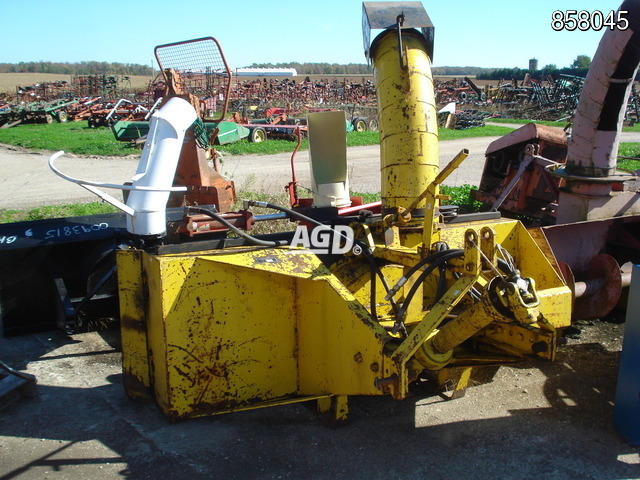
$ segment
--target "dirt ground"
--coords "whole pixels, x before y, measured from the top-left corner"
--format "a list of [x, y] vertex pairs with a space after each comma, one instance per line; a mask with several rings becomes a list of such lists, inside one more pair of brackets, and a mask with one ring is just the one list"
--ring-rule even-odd
[[[23, 209], [46, 205], [94, 201], [98, 198], [92, 193], [55, 175], [48, 166], [49, 157], [55, 152], [36, 151], [0, 144], [0, 209]], [[233, 180], [237, 191], [276, 193], [284, 192], [284, 186], [291, 181], [291, 152], [272, 155], [258, 155], [224, 156], [222, 163], [222, 174], [229, 180]], [[123, 157], [102, 157], [65, 154], [56, 161], [55, 166], [66, 174], [80, 179], [108, 183], [121, 184], [132, 179], [139, 161], [139, 154]], [[481, 137], [440, 142], [439, 154], [441, 167], [445, 166], [463, 147], [471, 150], [463, 168], [453, 173], [445, 183], [449, 185], [478, 184], [484, 164], [484, 152], [488, 144], [498, 137]], [[351, 192], [380, 192], [380, 154], [378, 145], [351, 147], [347, 151], [348, 170]], [[296, 155], [295, 164], [297, 178], [300, 186], [310, 188], [310, 171], [308, 151], [301, 151]], [[120, 191], [108, 190], [111, 194], [122, 200]]]
[[121, 383], [121, 358], [118, 329], [67, 336], [59, 331], [0, 339], [0, 355], [5, 362], [38, 377], [38, 397], [20, 399], [0, 412], [0, 480], [116, 478], [139, 479], [332, 479], [452, 479], [623, 479], [640, 478], [640, 450], [627, 445], [612, 427], [613, 404], [623, 324], [598, 322], [580, 325], [580, 337], [569, 339], [554, 363], [533, 361], [499, 369], [492, 382], [473, 386], [462, 399], [447, 400], [427, 390], [401, 403], [388, 397], [351, 397], [349, 422], [338, 428], [328, 427], [309, 404], [297, 404], [170, 423], [153, 403], [137, 403], [127, 398]]

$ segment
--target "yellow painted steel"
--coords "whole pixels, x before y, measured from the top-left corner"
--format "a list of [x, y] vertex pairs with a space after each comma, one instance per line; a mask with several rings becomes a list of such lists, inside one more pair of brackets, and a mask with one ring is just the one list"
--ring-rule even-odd
[[[305, 400], [308, 396], [368, 394], [378, 394], [374, 381], [383, 364], [382, 349], [387, 337], [383, 327], [372, 321], [368, 312], [330, 273], [314, 255], [286, 249], [260, 250], [233, 252], [200, 252], [196, 254], [159, 256], [132, 250], [118, 253], [118, 263], [125, 275], [121, 282], [120, 297], [130, 321], [123, 325], [124, 367], [127, 378], [148, 365], [156, 400], [166, 414], [175, 419], [243, 409], [257, 404], [287, 402], [294, 398]], [[132, 322], [145, 320], [148, 354], [141, 358], [141, 339], [137, 329], [128, 328]], [[134, 282], [144, 277], [146, 305], [136, 302], [142, 282]]]
[[143, 252], [133, 250], [125, 257], [117, 255], [117, 268], [119, 280], [119, 303], [122, 345], [122, 350], [127, 353], [123, 356], [123, 384], [128, 395], [135, 399], [152, 399], [152, 383], [147, 345], [146, 312], [148, 303], [147, 292], [144, 281], [142, 262]]
[[[438, 135], [434, 88], [430, 67], [430, 60], [426, 52], [426, 45], [423, 38], [415, 30], [407, 30], [402, 33], [403, 44], [407, 57], [408, 68], [404, 69], [399, 61], [397, 34], [393, 31], [383, 32], [374, 42], [371, 49], [377, 90], [380, 139], [382, 204], [384, 212], [402, 207], [406, 208], [422, 193], [438, 174]], [[424, 209], [426, 204], [424, 199], [415, 206], [419, 209]]]
[[[434, 95], [426, 47], [415, 30], [402, 32], [408, 68], [400, 66], [396, 32], [385, 32], [375, 40], [372, 49], [378, 86], [383, 206], [393, 219], [356, 227], [356, 237], [372, 249], [372, 259], [350, 254], [335, 262], [300, 249], [243, 247], [160, 255], [133, 249], [117, 252], [125, 385], [131, 397], [154, 397], [167, 416], [176, 419], [317, 399], [318, 409], [340, 420], [348, 414], [347, 395], [390, 395], [398, 399], [407, 398], [411, 382], [427, 371], [441, 383], [462, 391], [470, 380], [473, 366], [506, 363], [529, 355], [553, 360], [560, 330], [570, 324], [572, 297], [544, 246], [539, 247], [520, 222], [501, 219], [443, 223], [438, 216], [438, 186], [445, 176], [463, 160], [464, 151], [439, 176]], [[419, 282], [419, 271], [405, 279], [413, 265], [434, 252], [436, 244], [463, 251]], [[499, 257], [514, 264], [522, 279], [532, 279], [529, 292], [516, 290], [515, 281], [497, 269]], [[424, 221], [408, 220], [398, 213], [416, 208], [413, 214], [427, 212]], [[377, 268], [393, 290], [388, 292], [372, 268]], [[504, 289], [489, 295], [498, 281]]]

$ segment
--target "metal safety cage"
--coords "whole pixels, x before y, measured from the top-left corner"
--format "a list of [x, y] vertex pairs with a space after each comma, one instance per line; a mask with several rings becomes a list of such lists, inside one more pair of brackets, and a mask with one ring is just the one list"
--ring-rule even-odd
[[221, 94], [224, 96], [223, 106], [219, 116], [213, 121], [219, 121], [225, 118], [231, 86], [231, 72], [219, 43], [214, 37], [205, 37], [196, 39], [155, 46], [154, 53], [159, 67], [166, 79], [165, 70], [172, 69], [179, 73], [180, 86], [182, 91], [196, 96], [204, 100], [215, 97]]

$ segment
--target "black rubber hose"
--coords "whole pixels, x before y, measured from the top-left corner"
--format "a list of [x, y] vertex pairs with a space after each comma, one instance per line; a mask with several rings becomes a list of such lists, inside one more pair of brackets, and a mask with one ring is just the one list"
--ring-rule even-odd
[[[403, 277], [405, 281], [426, 264], [431, 263], [429, 267], [422, 272], [405, 298], [402, 307], [399, 308], [393, 298], [395, 291], [392, 292], [384, 276], [373, 260], [373, 255], [368, 246], [362, 242], [358, 242], [369, 262], [372, 272], [375, 271], [387, 293], [387, 297], [390, 302], [397, 319], [401, 324], [408, 307], [420, 284], [424, 282], [425, 278], [436, 268], [443, 267], [448, 260], [464, 255], [464, 249], [447, 249], [438, 251], [422, 259], [413, 266]], [[326, 226], [326, 225], [312, 218], [288, 208], [266, 202], [252, 201], [248, 201], [247, 205], [278, 210], [286, 213], [291, 216], [296, 217], [304, 221], [320, 226]], [[372, 273], [371, 286], [371, 313], [374, 319], [377, 320], [377, 315], [375, 289], [375, 278]], [[507, 273], [513, 273], [507, 262], [498, 258], [498, 265], [501, 270]], [[440, 299], [436, 297], [436, 302]]]
[[451, 253], [461, 254], [464, 253], [464, 249], [449, 249], [445, 250], [439, 251], [428, 256], [423, 258], [419, 261], [404, 275], [407, 279], [411, 276], [418, 270], [428, 263], [432, 263], [438, 260], [442, 257]]
[[367, 258], [370, 268], [370, 310], [374, 321], [378, 321], [377, 307], [376, 304], [376, 275], [379, 270], [375, 264], [374, 258], [367, 256]]
[[510, 266], [506, 261], [502, 259], [498, 259], [497, 261], [498, 267], [500, 270], [509, 275], [510, 275], [514, 272], [513, 271]]
[[253, 206], [263, 208], [268, 208], [278, 210], [287, 214], [292, 217], [295, 217], [301, 220], [314, 224], [314, 225], [326, 227], [326, 225], [319, 221], [289, 208], [267, 202], [249, 200], [244, 202], [249, 206]]
[[436, 294], [436, 302], [443, 296], [446, 291], [446, 268], [444, 264], [439, 265], [439, 277]]
[[[432, 257], [439, 254], [445, 253], [447, 255], [441, 255], [436, 258], [438, 259], [422, 272], [406, 296], [400, 309], [401, 318], [404, 318], [409, 305], [419, 286], [435, 268], [443, 268], [445, 263], [449, 260], [463, 255], [465, 250], [446, 250], [429, 256]], [[513, 272], [508, 263], [502, 259], [497, 259], [498, 266], [504, 273], [511, 274]], [[438, 291], [434, 303], [438, 301], [445, 292]], [[475, 292], [472, 288], [472, 298], [475, 294], [479, 297], [479, 292]], [[429, 257], [425, 257], [420, 263], [424, 264], [426, 259]]]
[[450, 250], [433, 262], [423, 271], [421, 273], [416, 281], [412, 286], [405, 298], [399, 312], [399, 318], [403, 319], [409, 306], [419, 287], [430, 273], [437, 268], [454, 258], [460, 257], [464, 254], [464, 250]]
[[247, 234], [229, 222], [216, 212], [212, 210], [201, 207], [193, 206], [189, 206], [188, 210], [192, 212], [202, 213], [218, 221], [234, 232], [254, 245], [272, 247], [287, 245], [287, 241], [267, 241], [259, 239]]
[[445, 250], [441, 250], [421, 259], [413, 266], [409, 269], [407, 273], [402, 276], [390, 291], [388, 291], [388, 297], [393, 297], [397, 292], [407, 281], [412, 275], [420, 269], [424, 267], [424, 265], [428, 263], [432, 263], [436, 261], [443, 256], [451, 252], [464, 253], [464, 250], [460, 249], [447, 249]]

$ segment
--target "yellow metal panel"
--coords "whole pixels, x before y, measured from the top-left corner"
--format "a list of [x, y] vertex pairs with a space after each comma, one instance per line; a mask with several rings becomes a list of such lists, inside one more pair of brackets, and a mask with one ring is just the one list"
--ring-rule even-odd
[[460, 225], [449, 225], [445, 224], [440, 232], [440, 239], [447, 242], [451, 248], [459, 248], [464, 230], [477, 224], [490, 227], [495, 231], [495, 243], [503, 246], [514, 258], [516, 265], [523, 277], [529, 277], [535, 280], [536, 288], [540, 303], [540, 311], [553, 327], [564, 327], [570, 325], [571, 308], [571, 292], [524, 226], [520, 222], [513, 220], [496, 220], [498, 221], [473, 222]]
[[138, 321], [146, 320], [148, 358], [144, 354], [140, 338], [133, 337], [127, 344], [138, 348], [125, 353], [137, 369], [152, 368], [150, 378], [158, 404], [168, 416], [175, 419], [276, 404], [326, 394], [380, 394], [373, 384], [382, 369], [382, 346], [389, 337], [367, 310], [326, 268], [315, 255], [281, 249], [246, 251], [159, 256], [138, 252], [128, 254], [126, 276], [131, 276], [135, 292], [142, 287], [134, 282], [145, 278], [147, 309], [129, 308]]
[[[371, 271], [368, 262], [364, 262], [361, 258], [352, 257], [346, 259], [331, 267], [331, 271], [358, 301], [368, 309], [370, 308], [371, 286]], [[378, 315], [386, 316], [390, 315], [392, 310], [390, 303], [384, 299], [387, 293], [380, 280], [376, 277], [376, 303], [378, 306]], [[381, 266], [380, 269], [386, 279], [389, 286], [394, 285], [400, 278], [403, 274], [403, 266], [394, 264]]]
[[219, 263], [240, 266], [266, 272], [270, 272], [294, 277], [307, 278], [328, 277], [332, 275], [329, 271], [316, 256], [302, 249], [296, 249], [287, 247], [266, 249], [262, 248], [237, 249], [230, 249], [219, 252], [203, 252], [199, 254], [204, 258], [209, 258]]
[[298, 299], [297, 310], [299, 314], [298, 328], [299, 344], [298, 352], [300, 375], [300, 393], [307, 395], [327, 393], [343, 395], [362, 394], [381, 394], [374, 385], [375, 379], [380, 376], [383, 366], [382, 348], [388, 337], [380, 325], [372, 320], [368, 311], [342, 286], [318, 281], [298, 281]]
[[[406, 248], [403, 246], [395, 246], [392, 248], [385, 248], [378, 245], [374, 251], [374, 256], [377, 258], [383, 259], [390, 262], [407, 266], [413, 266], [421, 257], [418, 252], [417, 245], [412, 248]], [[406, 236], [402, 235], [400, 238], [404, 245], [406, 241]], [[397, 228], [393, 229], [397, 232]], [[420, 238], [416, 235], [416, 239]]]
[[516, 357], [531, 356], [536, 356], [550, 360], [554, 360], [557, 349], [557, 338], [555, 330], [536, 328], [529, 326], [515, 325], [496, 323], [491, 325], [478, 336], [479, 340], [499, 348], [502, 352]]
[[160, 271], [149, 273], [158, 277], [149, 281], [152, 316], [149, 327], [158, 402], [171, 417], [195, 416], [230, 410], [297, 394], [297, 380], [294, 297], [296, 285], [291, 277], [216, 262], [208, 258], [182, 257], [155, 257]]
[[168, 379], [166, 359], [165, 325], [163, 321], [164, 315], [164, 292], [162, 286], [161, 269], [156, 257], [143, 253], [142, 259], [143, 269], [143, 275], [146, 280], [147, 292], [147, 332], [150, 368], [152, 379], [152, 384], [156, 401], [162, 410], [167, 414], [171, 407], [170, 402], [166, 397], [168, 386]]
[[570, 289], [565, 286], [553, 287], [555, 288], [538, 289], [537, 292], [540, 303], [540, 310], [550, 325], [556, 328], [568, 327], [571, 323], [572, 303], [572, 295]]
[[123, 384], [128, 395], [133, 398], [151, 398], [151, 383], [147, 344], [146, 315], [147, 303], [146, 286], [143, 281], [142, 266], [142, 252], [135, 250], [121, 251], [117, 253], [117, 268], [118, 272], [121, 337], [123, 356]]
[[518, 267], [521, 271], [536, 272], [537, 277], [535, 278], [537, 288], [544, 289], [565, 285], [558, 272], [549, 261], [543, 251], [530, 234], [528, 230], [518, 221], [517, 227], [513, 233], [518, 236], [518, 250], [520, 254], [518, 260]]

